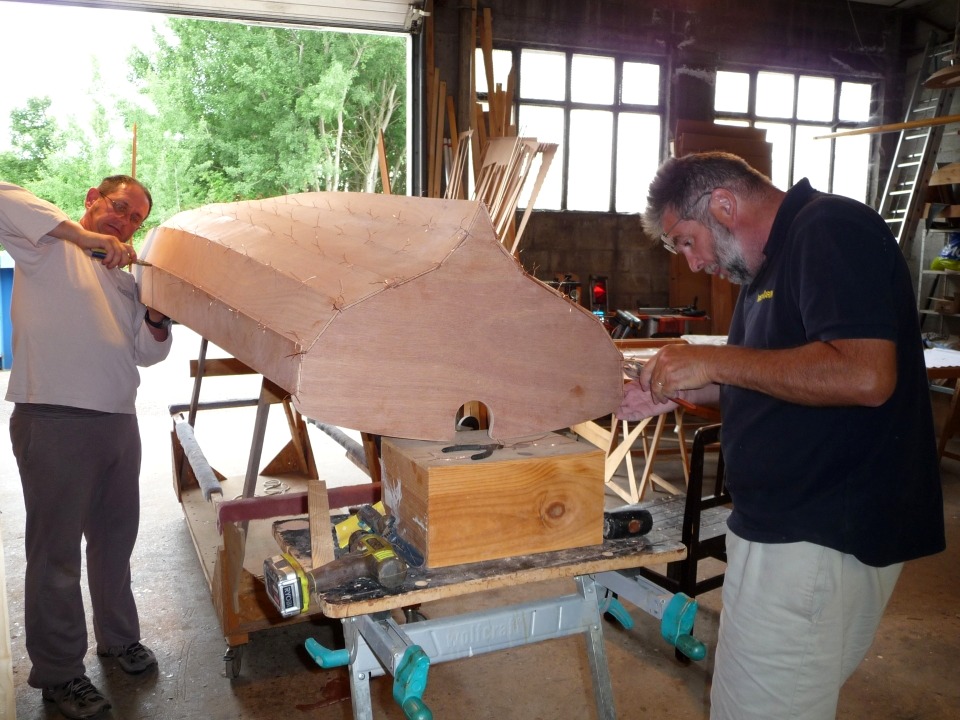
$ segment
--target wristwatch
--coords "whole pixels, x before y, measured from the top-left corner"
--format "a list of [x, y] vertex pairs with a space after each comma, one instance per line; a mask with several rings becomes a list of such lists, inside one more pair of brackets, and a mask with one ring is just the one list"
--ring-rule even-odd
[[168, 329], [172, 323], [171, 318], [164, 316], [162, 320], [158, 322], [151, 320], [149, 314], [149, 310], [145, 310], [144, 321], [153, 328], [160, 329]]

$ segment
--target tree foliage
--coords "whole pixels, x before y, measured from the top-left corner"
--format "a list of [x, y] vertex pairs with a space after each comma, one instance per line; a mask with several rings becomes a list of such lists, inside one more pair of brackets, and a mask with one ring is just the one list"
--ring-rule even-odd
[[13, 109], [10, 114], [10, 139], [11, 151], [0, 154], [0, 177], [10, 178], [19, 184], [39, 179], [45, 162], [64, 146], [62, 135], [54, 118], [48, 114], [52, 102], [49, 97], [28, 98], [26, 106]]
[[[134, 83], [145, 102], [112, 101], [98, 72], [85, 109], [85, 130], [75, 120], [63, 131], [49, 114], [50, 99], [34, 97], [11, 114], [12, 152], [0, 153], [0, 178], [26, 186], [72, 214], [81, 210], [85, 189], [106, 175], [130, 172], [133, 128], [137, 127], [137, 175], [151, 190], [155, 205], [147, 226], [159, 223], [176, 212], [209, 203], [322, 190], [378, 191], [377, 135], [383, 130], [394, 188], [405, 184], [406, 129], [405, 118], [406, 48], [402, 37], [256, 26], [219, 22], [171, 18], [156, 24], [157, 50], [148, 54], [136, 49], [128, 59], [127, 82]], [[124, 76], [114, 67], [109, 77]]]
[[371, 159], [376, 160], [376, 135], [381, 128], [388, 137], [390, 166], [402, 173], [406, 142], [404, 117], [405, 49], [401, 38], [359, 34], [257, 27], [182, 19], [170, 19], [171, 38], [159, 36], [155, 58], [137, 52], [132, 59], [133, 76], [156, 108], [155, 114], [134, 110], [143, 142], [139, 165], [161, 197], [174, 200], [172, 209], [207, 203], [320, 190], [374, 190], [376, 177], [369, 174]]

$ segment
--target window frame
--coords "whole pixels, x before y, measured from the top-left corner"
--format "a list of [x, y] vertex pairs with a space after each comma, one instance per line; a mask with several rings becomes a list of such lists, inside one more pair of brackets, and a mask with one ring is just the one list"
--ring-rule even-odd
[[[716, 73], [725, 72], [746, 74], [749, 80], [748, 99], [748, 109], [743, 112], [724, 111], [716, 110], [716, 89], [714, 97], [714, 122], [730, 122], [745, 123], [751, 127], [756, 127], [757, 123], [776, 123], [790, 126], [790, 149], [786, 180], [788, 188], [801, 178], [795, 178], [797, 150], [797, 127], [830, 127], [830, 133], [879, 124], [883, 93], [883, 81], [877, 77], [792, 68], [762, 67], [731, 64], [716, 67]], [[788, 117], [760, 116], [756, 112], [758, 75], [763, 72], [791, 75], [793, 79], [792, 115]], [[801, 77], [808, 77], [831, 80], [835, 86], [830, 120], [808, 120], [797, 117]], [[843, 120], [839, 117], [842, 83], [851, 83], [869, 85], [871, 89], [869, 116], [863, 120]], [[870, 203], [876, 198], [877, 186], [877, 171], [874, 160], [877, 150], [877, 136], [871, 136], [868, 156], [871, 161], [867, 176], [867, 185], [864, 189], [864, 199]], [[830, 143], [828, 175], [828, 188], [817, 188], [826, 192], [834, 192], [837, 154], [837, 142], [843, 142], [843, 138], [832, 138], [822, 141]]]
[[[659, 163], [664, 159], [668, 131], [669, 59], [661, 55], [638, 53], [608, 52], [575, 48], [561, 48], [532, 44], [505, 44], [495, 46], [494, 50], [510, 52], [515, 75], [515, 93], [512, 110], [515, 118], [520, 118], [523, 105], [562, 109], [563, 115], [562, 152], [559, 209], [551, 208], [553, 212], [598, 212], [618, 214], [636, 214], [639, 210], [617, 210], [618, 138], [620, 114], [627, 113], [655, 115], [660, 119], [660, 135], [657, 141]], [[575, 110], [610, 112], [612, 117], [611, 130], [609, 193], [606, 210], [570, 210], [568, 206], [569, 184], [571, 114]], [[564, 100], [550, 100], [520, 96], [523, 50], [563, 54], [565, 71]], [[610, 104], [594, 103], [572, 100], [572, 67], [574, 55], [614, 59], [614, 96]], [[623, 103], [622, 98], [623, 69], [624, 63], [638, 63], [656, 65], [659, 70], [657, 104]], [[476, 91], [476, 101], [487, 107], [487, 92]], [[475, 75], [480, 78], [484, 70], [482, 64], [478, 64]]]

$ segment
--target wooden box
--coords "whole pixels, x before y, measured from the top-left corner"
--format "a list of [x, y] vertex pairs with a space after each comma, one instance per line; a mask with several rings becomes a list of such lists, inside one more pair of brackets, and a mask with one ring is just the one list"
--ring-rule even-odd
[[591, 545], [601, 544], [604, 506], [603, 453], [591, 445], [560, 434], [550, 433], [508, 440], [487, 458], [471, 459], [479, 450], [443, 451], [453, 445], [488, 444], [492, 442], [484, 431], [459, 432], [454, 442], [438, 442], [391, 438], [382, 438], [383, 499], [388, 512], [396, 517], [398, 532], [421, 551], [428, 567], [434, 568]]

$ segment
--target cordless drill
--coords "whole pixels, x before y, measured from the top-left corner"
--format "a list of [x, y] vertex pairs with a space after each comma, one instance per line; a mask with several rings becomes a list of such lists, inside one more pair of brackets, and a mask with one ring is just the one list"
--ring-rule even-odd
[[406, 576], [407, 565], [394, 551], [393, 547], [383, 538], [373, 533], [358, 531], [351, 536], [348, 552], [329, 563], [306, 572], [291, 555], [284, 553], [264, 560], [264, 581], [268, 595], [283, 617], [289, 617], [306, 611], [309, 606], [310, 593], [325, 591], [364, 577], [371, 578], [390, 591], [402, 585]]

